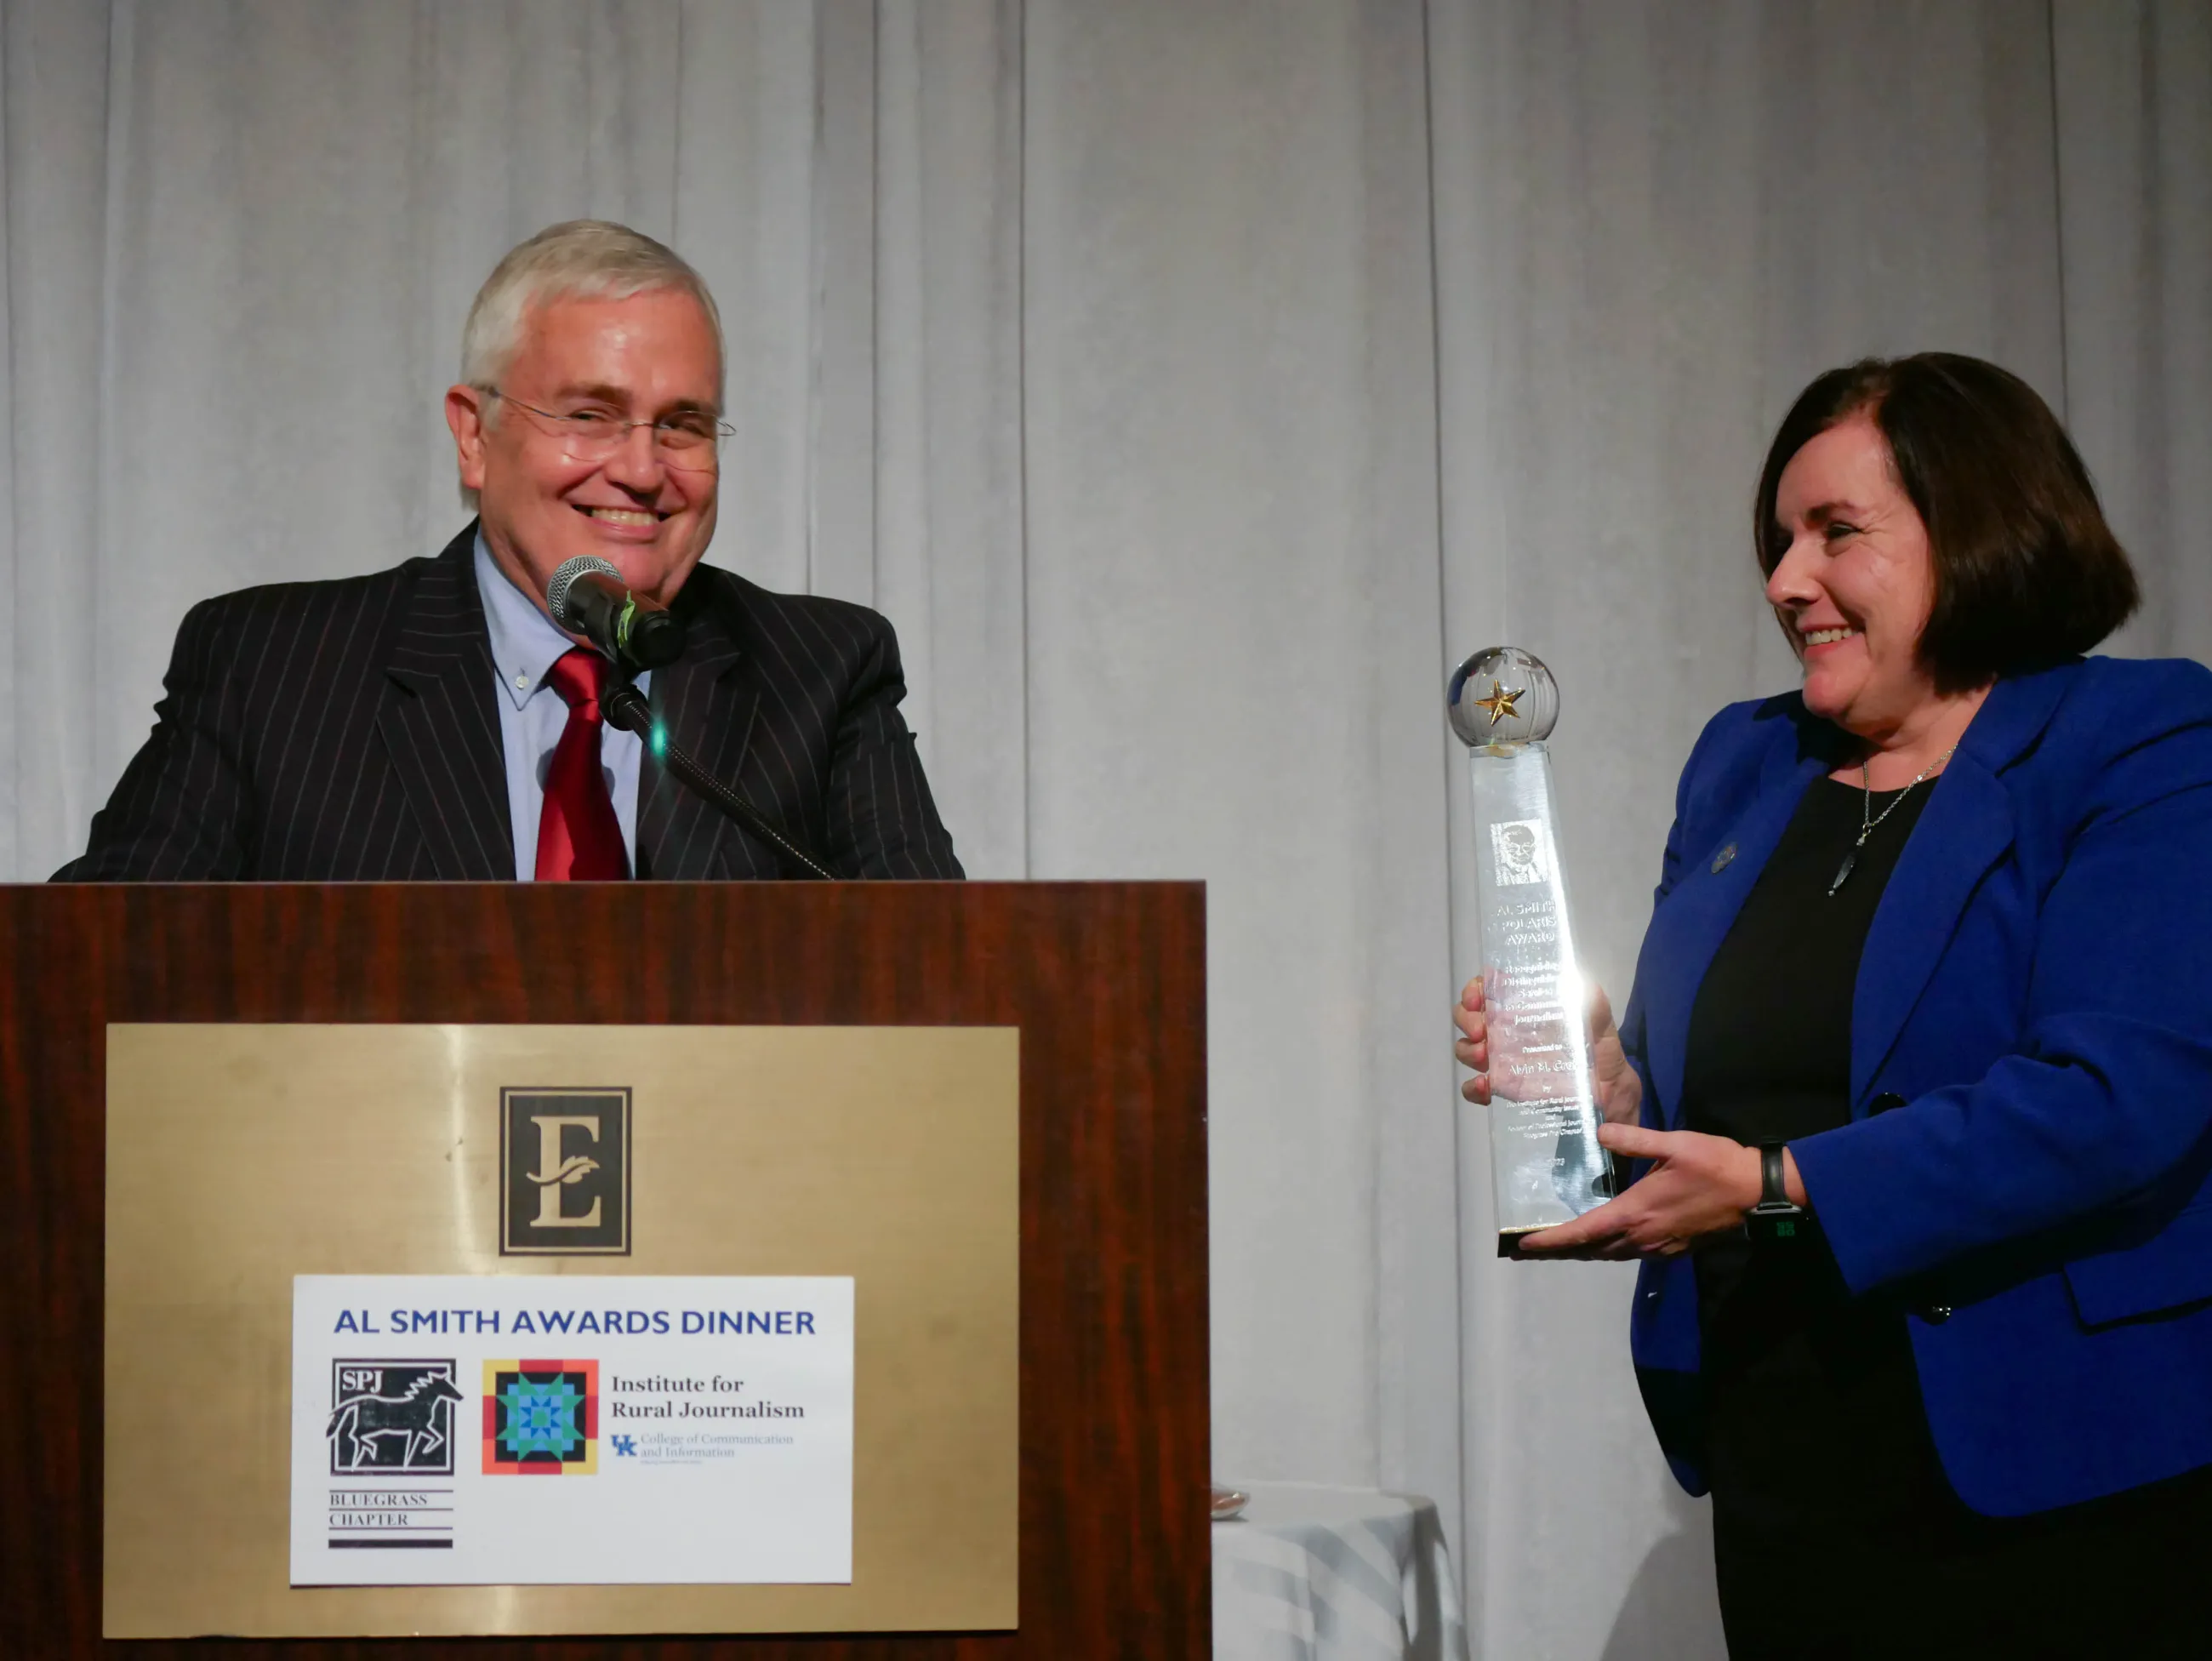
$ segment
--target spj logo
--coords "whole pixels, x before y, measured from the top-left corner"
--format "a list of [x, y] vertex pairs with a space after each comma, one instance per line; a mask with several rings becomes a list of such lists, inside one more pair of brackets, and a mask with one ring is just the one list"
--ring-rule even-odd
[[369, 1359], [334, 1361], [331, 1413], [325, 1427], [333, 1476], [404, 1472], [413, 1476], [453, 1474], [454, 1405], [465, 1400], [455, 1380], [455, 1361]]
[[520, 1360], [484, 1362], [483, 1473], [500, 1475], [592, 1474], [597, 1467], [599, 1402], [599, 1363], [594, 1360]]

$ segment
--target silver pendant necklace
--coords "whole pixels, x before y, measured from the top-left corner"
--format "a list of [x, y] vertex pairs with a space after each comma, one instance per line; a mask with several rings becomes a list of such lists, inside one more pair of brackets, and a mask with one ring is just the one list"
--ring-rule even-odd
[[1867, 763], [1862, 763], [1863, 811], [1862, 829], [1851, 849], [1846, 852], [1826, 893], [1833, 897], [1853, 873], [1860, 853], [1874, 830], [1901, 804], [1917, 786], [1941, 770], [1948, 763], [1958, 747], [1955, 742], [1938, 760], [1914, 777], [1877, 815], [1872, 812], [1870, 780]]

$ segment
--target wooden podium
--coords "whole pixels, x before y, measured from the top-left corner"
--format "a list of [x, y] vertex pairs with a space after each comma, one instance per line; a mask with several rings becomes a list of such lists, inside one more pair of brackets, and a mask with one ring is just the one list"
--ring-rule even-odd
[[1203, 889], [1190, 884], [58, 885], [0, 889], [0, 1399], [13, 1419], [0, 1443], [0, 1653], [43, 1658], [101, 1651], [106, 1028], [123, 1023], [240, 1023], [1012, 1027], [1019, 1029], [1019, 1627], [1014, 1632], [739, 1636], [211, 1640], [189, 1652], [276, 1657], [720, 1655], [832, 1658], [1198, 1656], [1210, 1649]]

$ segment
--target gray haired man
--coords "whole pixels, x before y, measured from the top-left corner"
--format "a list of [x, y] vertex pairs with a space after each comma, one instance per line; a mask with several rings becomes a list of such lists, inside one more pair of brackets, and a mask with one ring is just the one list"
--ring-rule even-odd
[[845, 877], [957, 878], [962, 873], [897, 707], [905, 690], [892, 629], [873, 611], [822, 597], [778, 595], [701, 562], [714, 533], [722, 443], [723, 341], [713, 296], [693, 268], [653, 238], [603, 221], [551, 226], [507, 253], [478, 293], [465, 329], [460, 380], [444, 398], [464, 494], [480, 514], [441, 554], [367, 576], [260, 587], [200, 603], [184, 619], [152, 733], [93, 824], [88, 852], [58, 873], [58, 880], [729, 879], [784, 875], [775, 855], [665, 776], [635, 735], [606, 726], [597, 706], [609, 666], [550, 620], [544, 590], [556, 569], [581, 553], [611, 561], [627, 586], [667, 605], [685, 626], [684, 655], [638, 681], [665, 734]]

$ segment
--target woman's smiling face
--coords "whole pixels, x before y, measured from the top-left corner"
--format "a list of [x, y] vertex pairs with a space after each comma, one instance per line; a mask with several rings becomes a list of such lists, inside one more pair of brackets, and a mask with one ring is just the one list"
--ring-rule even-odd
[[1788, 630], [1804, 668], [1804, 700], [1808, 709], [1863, 738], [1879, 740], [1938, 699], [1936, 687], [1917, 660], [1917, 646], [1934, 599], [1933, 568], [1927, 528], [1898, 480], [1887, 441], [1866, 413], [1848, 417], [1808, 441], [1788, 462], [1776, 490], [1774, 535], [1784, 551], [1773, 566], [1765, 592]]

